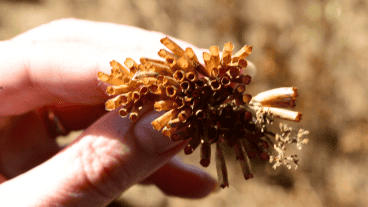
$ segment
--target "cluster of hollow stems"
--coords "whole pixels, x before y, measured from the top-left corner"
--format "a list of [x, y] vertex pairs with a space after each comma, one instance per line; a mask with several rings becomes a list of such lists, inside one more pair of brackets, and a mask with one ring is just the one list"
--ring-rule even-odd
[[[183, 49], [167, 37], [160, 40], [170, 51], [162, 49], [157, 54], [165, 60], [150, 59], [142, 57], [139, 64], [129, 57], [124, 62], [125, 67], [115, 61], [111, 61], [112, 70], [110, 76], [99, 71], [98, 78], [111, 85], [107, 89], [108, 94], [115, 97], [107, 101], [105, 105], [107, 110], [113, 110], [119, 107], [119, 112], [122, 117], [129, 116], [132, 121], [136, 121], [143, 107], [153, 106], [156, 111], [167, 111], [163, 115], [152, 122], [153, 129], [162, 130], [162, 134], [174, 141], [191, 139], [184, 150], [185, 154], [191, 154], [196, 148], [200, 147], [200, 164], [206, 168], [210, 163], [212, 142], [216, 144], [216, 165], [221, 188], [229, 185], [222, 144], [226, 144], [233, 148], [246, 180], [253, 177], [249, 159], [257, 156], [261, 159], [275, 162], [274, 168], [282, 164], [290, 168], [292, 163], [298, 167], [297, 155], [285, 156], [285, 144], [296, 144], [299, 149], [308, 142], [302, 136], [309, 132], [302, 130], [295, 134], [285, 125], [280, 125], [281, 133], [277, 134], [267, 130], [267, 125], [272, 123], [274, 117], [299, 122], [302, 115], [298, 112], [291, 111], [284, 109], [295, 107], [295, 100], [298, 95], [296, 87], [279, 88], [267, 91], [253, 97], [246, 92], [246, 86], [250, 84], [251, 77], [241, 71], [248, 66], [245, 58], [252, 52], [252, 46], [245, 46], [239, 51], [233, 55], [233, 46], [230, 42], [225, 44], [221, 56], [217, 46], [210, 47], [209, 52], [203, 52], [203, 58], [205, 65], [201, 64], [191, 48]], [[274, 151], [277, 155], [273, 156]]]

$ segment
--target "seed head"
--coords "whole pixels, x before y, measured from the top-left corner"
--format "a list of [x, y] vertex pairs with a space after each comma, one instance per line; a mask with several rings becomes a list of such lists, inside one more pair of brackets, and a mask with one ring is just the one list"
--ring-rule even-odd
[[[211, 151], [211, 144], [216, 143], [216, 165], [220, 186], [224, 188], [229, 185], [225, 161], [223, 153], [223, 145], [227, 144], [234, 149], [245, 179], [253, 178], [250, 162], [250, 157], [275, 162], [274, 169], [282, 164], [290, 169], [292, 163], [297, 167], [299, 162], [296, 155], [285, 156], [286, 144], [296, 144], [298, 149], [301, 149], [301, 145], [306, 144], [308, 140], [302, 137], [309, 133], [301, 128], [297, 134], [293, 133], [291, 128], [283, 124], [280, 125], [280, 133], [275, 134], [267, 129], [268, 124], [272, 124], [274, 118], [279, 118], [299, 122], [302, 117], [301, 113], [285, 109], [295, 107], [295, 102], [298, 95], [296, 87], [290, 87], [273, 89], [253, 96], [246, 92], [246, 86], [250, 84], [252, 78], [247, 74], [240, 72], [249, 65], [245, 59], [252, 51], [252, 46], [245, 46], [232, 56], [234, 46], [230, 42], [225, 44], [221, 56], [217, 46], [211, 46], [209, 52], [203, 52], [203, 58], [205, 65], [200, 64], [196, 55], [191, 48], [183, 49], [167, 37], [160, 40], [170, 51], [162, 49], [157, 54], [165, 60], [156, 60], [142, 57], [139, 65], [132, 59], [128, 57], [124, 63], [127, 68], [115, 61], [110, 62], [112, 67], [110, 76], [99, 71], [98, 78], [111, 85], [107, 89], [108, 95], [118, 95], [107, 101], [105, 105], [108, 112], [122, 106], [119, 112], [124, 119], [129, 113], [131, 121], [136, 121], [143, 107], [151, 107], [158, 111], [167, 111], [163, 115], [153, 121], [152, 125], [155, 130], [162, 130], [163, 134], [174, 141], [190, 139], [189, 143], [184, 149], [185, 154], [190, 154], [199, 147], [200, 151], [200, 164], [206, 168], [210, 163]], [[276, 156], [271, 153], [277, 152]], [[273, 146], [273, 150], [269, 146]]]

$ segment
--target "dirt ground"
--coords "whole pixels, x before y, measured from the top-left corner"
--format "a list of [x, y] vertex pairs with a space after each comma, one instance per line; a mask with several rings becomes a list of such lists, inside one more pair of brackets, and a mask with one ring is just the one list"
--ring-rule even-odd
[[[312, 1], [262, 0], [257, 1], [245, 0], [199, 0], [176, 1], [154, 0], [67, 0], [63, 1], [51, 0], [0, 0], [0, 40], [6, 40], [37, 26], [58, 19], [70, 17], [130, 25], [150, 30], [156, 30], [186, 41], [203, 48], [208, 48], [212, 45], [218, 45], [222, 49], [223, 44], [230, 41], [234, 44], [236, 51], [246, 44], [253, 46], [253, 52], [248, 58], [257, 66], [257, 73], [247, 89], [252, 94], [276, 87], [294, 86], [298, 87], [300, 96], [295, 110], [303, 112], [303, 119], [299, 125], [291, 125], [310, 130], [309, 143], [299, 153], [301, 160], [301, 167], [296, 171], [280, 167], [275, 172], [270, 164], [253, 161], [255, 179], [245, 181], [233, 154], [227, 153], [230, 188], [214, 193], [200, 200], [190, 200], [166, 196], [154, 186], [134, 186], [109, 206], [160, 206], [164, 207], [201, 206], [283, 206], [348, 206], [353, 207], [368, 206], [368, 134], [368, 103], [368, 69], [368, 0], [336, 0]], [[186, 162], [198, 166], [198, 151], [193, 155], [187, 156], [181, 155]], [[216, 178], [215, 164], [204, 169]], [[78, 131], [69, 137], [76, 137]]]

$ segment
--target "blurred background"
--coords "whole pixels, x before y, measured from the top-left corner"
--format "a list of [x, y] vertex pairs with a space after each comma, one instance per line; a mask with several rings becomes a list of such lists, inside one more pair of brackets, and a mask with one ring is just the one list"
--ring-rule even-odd
[[[248, 88], [251, 94], [278, 87], [293, 86], [298, 87], [300, 96], [298, 100], [296, 110], [303, 112], [303, 118], [300, 124], [289, 123], [295, 128], [310, 129], [309, 142], [298, 154], [301, 158], [300, 167], [297, 171], [283, 167], [273, 170], [271, 164], [252, 160], [255, 178], [245, 181], [234, 155], [230, 150], [227, 154], [230, 188], [214, 193], [203, 199], [191, 200], [166, 196], [154, 186], [135, 185], [109, 206], [157, 206], [168, 207], [191, 206], [349, 206], [368, 206], [368, 112], [367, 108], [368, 82], [368, 0], [312, 0], [308, 1], [266, 0], [253, 1], [249, 0], [196, 0], [176, 1], [154, 0], [24, 0], [0, 0], [0, 40], [6, 40], [37, 26], [58, 19], [71, 17], [75, 18], [124, 24], [162, 32], [204, 48], [217, 44], [221, 51], [223, 44], [230, 41], [235, 45], [235, 52], [245, 44], [253, 46], [253, 52], [248, 58], [257, 66], [257, 72]], [[199, 166], [199, 149], [191, 156], [180, 155], [186, 162]], [[213, 164], [204, 170], [217, 177], [214, 163]], [[71, 139], [81, 132], [74, 132], [67, 138]]]

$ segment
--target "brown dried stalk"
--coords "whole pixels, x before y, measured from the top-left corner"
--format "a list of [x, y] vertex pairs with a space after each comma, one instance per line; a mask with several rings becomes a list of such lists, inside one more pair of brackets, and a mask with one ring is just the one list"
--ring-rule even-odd
[[[233, 56], [233, 46], [230, 42], [225, 44], [221, 55], [217, 46], [210, 47], [209, 52], [203, 52], [204, 66], [200, 63], [194, 51], [190, 48], [183, 49], [172, 40], [167, 37], [160, 40], [169, 50], [162, 49], [157, 53], [165, 60], [158, 60], [142, 57], [139, 65], [132, 58], [127, 58], [124, 64], [127, 68], [115, 61], [111, 61], [111, 75], [99, 72], [98, 79], [112, 85], [107, 88], [108, 95], [117, 95], [105, 103], [106, 110], [119, 109], [119, 114], [123, 117], [129, 116], [132, 121], [137, 121], [141, 107], [152, 107], [157, 111], [167, 111], [163, 115], [153, 121], [152, 126], [174, 141], [190, 139], [189, 143], [184, 149], [185, 154], [190, 154], [200, 146], [200, 164], [206, 168], [210, 163], [211, 151], [211, 144], [216, 142], [216, 165], [220, 186], [224, 188], [229, 185], [225, 161], [221, 146], [226, 144], [233, 148], [242, 170], [245, 179], [253, 178], [250, 159], [257, 157], [262, 160], [269, 160], [274, 163], [274, 168], [282, 164], [290, 168], [290, 162], [298, 166], [298, 160], [295, 155], [285, 156], [285, 144], [296, 144], [298, 149], [308, 141], [302, 137], [309, 132], [301, 130], [296, 134], [289, 128], [284, 125], [280, 126], [281, 134], [276, 134], [268, 130], [267, 126], [272, 123], [274, 117], [300, 122], [302, 114], [284, 109], [294, 107], [298, 95], [296, 87], [274, 89], [253, 96], [246, 92], [246, 85], [250, 84], [251, 76], [240, 72], [249, 65], [245, 58], [252, 53], [252, 46], [245, 46]], [[274, 157], [273, 152], [279, 154]]]

